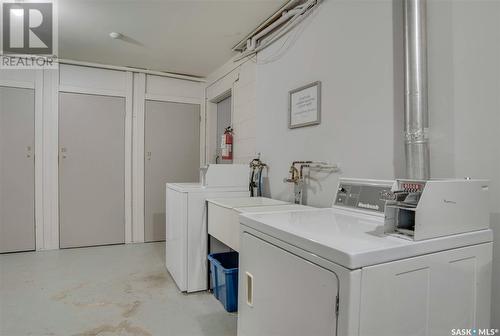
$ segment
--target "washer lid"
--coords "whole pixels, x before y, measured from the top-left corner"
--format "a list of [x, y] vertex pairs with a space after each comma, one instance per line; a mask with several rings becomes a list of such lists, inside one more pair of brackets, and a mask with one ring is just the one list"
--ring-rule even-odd
[[264, 197], [237, 197], [233, 198], [220, 198], [208, 199], [207, 201], [214, 204], [222, 207], [231, 209], [236, 208], [251, 207], [262, 206], [283, 205], [290, 204], [290, 203], [283, 201], [273, 199]]
[[308, 206], [296, 204], [287, 204], [283, 205], [275, 205], [248, 207], [234, 208], [234, 211], [241, 213], [253, 213], [274, 212], [290, 211], [309, 210], [314, 210], [318, 208]]
[[350, 269], [354, 269], [455, 248], [473, 245], [492, 241], [492, 230], [483, 230], [420, 241], [411, 241], [383, 234], [383, 219], [379, 217], [357, 213], [350, 211], [335, 209], [312, 210], [256, 214], [246, 213], [240, 214], [240, 221], [243, 225], [247, 226]]
[[202, 186], [201, 183], [167, 183], [165, 187], [181, 192], [202, 192], [225, 191], [248, 191], [248, 187], [246, 186], [221, 187], [210, 187]]

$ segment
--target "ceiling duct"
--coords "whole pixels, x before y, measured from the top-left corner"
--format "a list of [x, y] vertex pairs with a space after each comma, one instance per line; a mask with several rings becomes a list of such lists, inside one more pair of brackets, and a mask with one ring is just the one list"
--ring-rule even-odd
[[429, 119], [428, 113], [427, 70], [427, 44], [426, 21], [426, 0], [404, 0], [405, 66], [405, 139], [406, 171], [407, 177], [413, 179], [426, 180], [430, 178], [430, 156], [428, 135]]
[[304, 19], [319, 3], [322, 0], [291, 0], [278, 11], [260, 25], [251, 33], [233, 47], [233, 51], [241, 52], [241, 55], [234, 60], [237, 61], [243, 58], [256, 53], [269, 45], [278, 39]]

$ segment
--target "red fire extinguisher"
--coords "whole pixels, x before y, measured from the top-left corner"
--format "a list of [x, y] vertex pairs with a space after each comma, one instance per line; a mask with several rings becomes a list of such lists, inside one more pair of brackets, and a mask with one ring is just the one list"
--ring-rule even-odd
[[233, 158], [233, 130], [230, 126], [225, 129], [225, 130], [221, 140], [221, 155], [223, 160], [232, 160]]

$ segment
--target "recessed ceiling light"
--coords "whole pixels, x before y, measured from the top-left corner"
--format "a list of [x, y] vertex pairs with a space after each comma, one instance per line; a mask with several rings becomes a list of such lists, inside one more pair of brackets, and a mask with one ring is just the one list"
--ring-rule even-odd
[[122, 38], [122, 34], [117, 32], [112, 32], [108, 35], [113, 39], [118, 39]]

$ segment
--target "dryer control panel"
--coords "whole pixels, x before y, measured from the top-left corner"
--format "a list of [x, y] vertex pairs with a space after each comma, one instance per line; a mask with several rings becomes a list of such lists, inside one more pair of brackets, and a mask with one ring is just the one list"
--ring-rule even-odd
[[385, 210], [385, 220], [384, 229], [385, 233], [394, 235], [398, 237], [417, 241], [485, 229], [489, 229], [489, 219], [488, 180], [465, 178], [467, 179], [443, 179], [422, 181], [418, 180], [398, 180], [393, 192], [388, 194]]
[[350, 208], [355, 208], [361, 210], [366, 210], [380, 213], [384, 213], [386, 200], [386, 195], [390, 193], [393, 185], [395, 181], [373, 180], [341, 179], [339, 184], [334, 202], [334, 206], [340, 206]]

